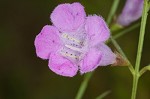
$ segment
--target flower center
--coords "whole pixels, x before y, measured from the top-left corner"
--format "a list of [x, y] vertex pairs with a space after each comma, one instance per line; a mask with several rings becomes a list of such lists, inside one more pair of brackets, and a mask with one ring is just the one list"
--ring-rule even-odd
[[61, 36], [62, 40], [64, 45], [60, 52], [63, 56], [69, 59], [69, 60], [78, 61], [82, 58], [83, 54], [84, 51], [83, 51], [85, 44], [84, 45], [85, 41], [85, 36], [78, 35], [74, 33], [71, 35], [67, 33], [63, 33]]

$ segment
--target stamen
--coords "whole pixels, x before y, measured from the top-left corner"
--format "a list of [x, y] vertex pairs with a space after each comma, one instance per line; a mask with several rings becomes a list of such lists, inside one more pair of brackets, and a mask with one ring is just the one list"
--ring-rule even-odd
[[70, 57], [76, 59], [77, 59], [79, 58], [75, 55], [63, 52], [61, 52], [62, 55]]
[[62, 36], [64, 38], [66, 38], [70, 40], [74, 41], [78, 43], [80, 43], [80, 40], [77, 39], [72, 37], [65, 33], [63, 33]]
[[65, 57], [69, 58], [68, 59], [72, 58], [74, 62], [75, 59], [77, 61], [81, 59], [84, 47], [84, 43], [83, 45], [84, 42], [77, 37], [77, 38], [76, 40], [76, 36], [67, 34], [68, 33], [64, 33], [61, 35], [64, 42], [64, 46], [60, 53]]
[[75, 51], [81, 52], [83, 51], [79, 48], [74, 47], [69, 45], [65, 45], [66, 47], [71, 49]]

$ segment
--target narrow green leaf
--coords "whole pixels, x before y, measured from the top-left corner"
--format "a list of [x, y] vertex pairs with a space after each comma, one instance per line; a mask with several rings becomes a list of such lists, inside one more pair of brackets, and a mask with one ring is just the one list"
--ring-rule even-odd
[[96, 99], [102, 99], [107, 96], [107, 95], [111, 93], [111, 91], [109, 90], [99, 95]]

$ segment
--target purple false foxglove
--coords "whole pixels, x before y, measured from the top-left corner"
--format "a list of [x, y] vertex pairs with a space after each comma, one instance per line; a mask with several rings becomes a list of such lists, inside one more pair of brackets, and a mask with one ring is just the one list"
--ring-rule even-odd
[[79, 3], [74, 3], [70, 4], [61, 4], [56, 7], [50, 16], [50, 18], [53, 23], [53, 25], [48, 25], [44, 26], [40, 33], [36, 36], [34, 44], [35, 44], [36, 52], [37, 56], [43, 59], [49, 59], [49, 63], [48, 65], [50, 69], [54, 72], [59, 75], [70, 77], [72, 77], [77, 74], [78, 69], [79, 70], [81, 74], [92, 71], [98, 67], [99, 66], [106, 66], [112, 64], [116, 62], [116, 56], [106, 44], [105, 46], [105, 41], [109, 38], [110, 34], [110, 32], [105, 22], [102, 17], [96, 15], [92, 16], [86, 16], [86, 14], [84, 10], [84, 7]]
[[137, 20], [141, 17], [142, 13], [142, 11], [144, 0], [127, 0], [122, 12], [119, 16], [117, 22], [119, 24], [122, 26], [127, 26], [131, 24], [133, 22]]

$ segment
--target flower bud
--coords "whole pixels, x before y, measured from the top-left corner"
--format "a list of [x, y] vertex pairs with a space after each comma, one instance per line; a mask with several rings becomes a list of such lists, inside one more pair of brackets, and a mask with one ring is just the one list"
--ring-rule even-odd
[[117, 23], [122, 26], [127, 26], [131, 24], [133, 22], [137, 20], [141, 17], [142, 13], [143, 6], [144, 0], [127, 0], [125, 5], [123, 9], [121, 14], [119, 16], [117, 20]]

